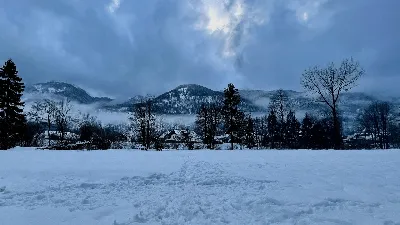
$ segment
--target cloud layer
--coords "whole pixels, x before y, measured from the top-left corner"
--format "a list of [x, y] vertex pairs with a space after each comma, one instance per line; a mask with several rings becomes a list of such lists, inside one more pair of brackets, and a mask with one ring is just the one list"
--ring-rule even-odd
[[392, 94], [400, 94], [395, 86], [400, 80], [399, 54], [400, 50], [400, 30], [397, 26], [400, 16], [397, 12], [400, 2], [395, 0], [378, 1], [374, 0], [170, 0], [148, 0], [144, 1], [122, 0], [36, 0], [7, 1], [0, 6], [0, 61], [10, 57], [14, 59], [25, 82], [32, 83], [53, 80], [67, 81], [115, 96], [131, 96], [135, 94], [159, 93], [185, 83], [196, 83], [220, 90], [230, 81], [242, 88], [274, 89], [279, 88], [300, 90], [299, 80], [303, 69], [313, 65], [324, 65], [331, 61], [339, 61], [343, 58], [353, 56], [361, 62], [367, 74], [360, 82], [359, 90], [388, 92]]

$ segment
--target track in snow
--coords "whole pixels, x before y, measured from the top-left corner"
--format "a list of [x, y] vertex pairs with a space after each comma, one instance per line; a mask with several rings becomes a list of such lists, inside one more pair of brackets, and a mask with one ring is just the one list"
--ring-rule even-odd
[[[400, 225], [400, 180], [396, 178], [400, 171], [400, 152], [391, 151], [387, 152], [332, 152], [290, 151], [286, 152], [270, 151], [210, 151], [196, 151], [149, 153], [136, 151], [76, 152], [13, 151], [0, 154], [0, 185], [5, 184], [5, 188], [0, 188], [0, 218], [8, 224], [94, 224], [117, 225], [150, 224], [356, 224], [373, 224]], [[18, 165], [21, 158], [26, 161]]]

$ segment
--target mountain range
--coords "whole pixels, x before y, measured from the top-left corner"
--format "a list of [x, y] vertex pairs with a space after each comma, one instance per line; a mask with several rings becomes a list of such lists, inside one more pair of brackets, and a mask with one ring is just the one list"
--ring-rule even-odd
[[89, 94], [83, 89], [71, 84], [60, 82], [50, 81], [52, 82], [33, 84], [35, 85], [28, 85], [25, 89], [24, 95], [25, 97], [25, 101], [30, 101], [43, 99], [47, 98], [57, 100], [67, 98], [77, 103], [82, 104], [106, 103], [110, 103], [113, 99], [106, 97], [94, 97]]
[[[24, 95], [24, 101], [29, 102], [47, 98], [58, 100], [60, 99], [67, 98], [78, 104], [89, 105], [93, 105], [99, 110], [118, 112], [127, 112], [136, 104], [151, 98], [153, 100], [154, 108], [158, 114], [172, 114], [176, 115], [183, 114], [195, 114], [202, 104], [214, 103], [222, 101], [223, 97], [223, 91], [217, 91], [195, 84], [191, 84], [181, 85], [169, 91], [157, 96], [133, 96], [128, 100], [123, 102], [119, 102], [107, 97], [93, 97], [85, 90], [69, 83], [59, 82], [52, 81], [52, 82], [34, 84], [26, 87]], [[342, 94], [340, 106], [345, 121], [353, 121], [360, 110], [364, 108], [370, 103], [379, 99], [375, 96], [369, 95], [365, 93], [356, 92], [351, 92]], [[253, 90], [239, 90], [242, 100], [240, 107], [244, 111], [252, 113], [263, 113], [267, 112], [268, 104], [271, 98], [277, 91]], [[303, 113], [308, 112], [312, 113], [317, 111], [323, 109], [323, 105], [304, 93], [291, 90], [285, 90], [292, 102], [295, 110]], [[400, 98], [393, 97], [387, 99], [398, 108], [400, 104]]]

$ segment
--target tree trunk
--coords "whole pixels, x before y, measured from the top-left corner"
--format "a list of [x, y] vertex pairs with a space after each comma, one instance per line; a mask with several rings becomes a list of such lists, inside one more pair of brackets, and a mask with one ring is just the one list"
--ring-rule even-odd
[[48, 135], [47, 133], [48, 137], [48, 144], [50, 147], [51, 143], [50, 138], [50, 132], [49, 134], [50, 130], [51, 124], [50, 118], [50, 115], [48, 115]]
[[342, 142], [341, 138], [340, 123], [339, 118], [337, 114], [337, 110], [335, 106], [332, 110], [333, 116], [333, 135], [334, 149], [340, 149], [341, 147], [341, 142]]
[[233, 129], [232, 131], [233, 125], [233, 116], [231, 111], [230, 120], [230, 135], [231, 149], [232, 150], [234, 149], [233, 144], [234, 143], [233, 140], [234, 142], [233, 137]]

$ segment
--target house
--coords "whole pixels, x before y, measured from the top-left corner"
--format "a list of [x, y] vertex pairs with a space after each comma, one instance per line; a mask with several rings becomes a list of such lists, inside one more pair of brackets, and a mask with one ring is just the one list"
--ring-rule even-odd
[[201, 143], [201, 139], [200, 138], [194, 131], [180, 130], [174, 129], [176, 130], [171, 130], [166, 132], [163, 134], [162, 134], [160, 138], [165, 142], [163, 143], [184, 143], [185, 141], [185, 135], [189, 135], [187, 136], [189, 137], [191, 142], [196, 143]]
[[374, 144], [373, 135], [369, 133], [364, 130], [365, 131], [355, 133], [351, 135], [346, 136], [343, 140], [344, 143], [347, 148], [352, 149], [366, 149], [373, 147]]

